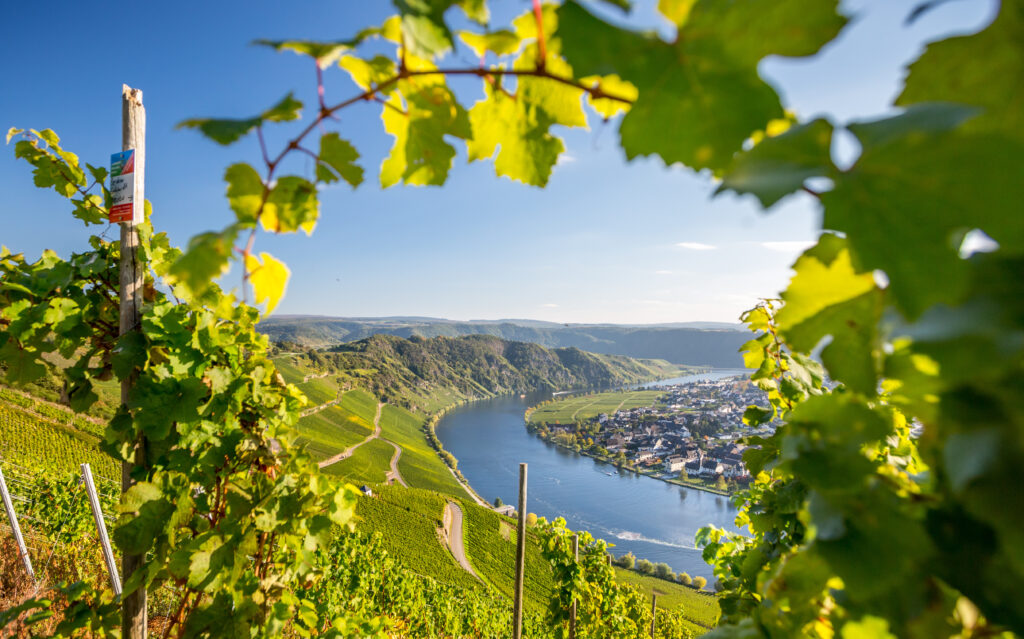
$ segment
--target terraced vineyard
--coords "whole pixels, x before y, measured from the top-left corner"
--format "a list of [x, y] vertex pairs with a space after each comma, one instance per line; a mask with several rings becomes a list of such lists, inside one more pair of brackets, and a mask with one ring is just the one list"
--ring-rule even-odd
[[466, 492], [454, 478], [448, 468], [426, 441], [422, 428], [424, 420], [402, 408], [389, 405], [382, 407], [380, 422], [383, 437], [394, 442], [401, 447], [403, 452], [398, 464], [399, 471], [403, 477], [411, 486], [428, 489], [462, 498], [466, 496]]
[[77, 472], [81, 463], [90, 463], [96, 476], [120, 481], [120, 470], [114, 459], [99, 450], [100, 439], [96, 433], [102, 430], [97, 424], [51, 406], [4, 389], [0, 395], [0, 457], [18, 464], [43, 467], [54, 470]]
[[390, 468], [390, 459], [394, 452], [393, 447], [387, 442], [378, 438], [365, 443], [355, 450], [351, 457], [322, 468], [323, 473], [337, 476], [354, 484], [376, 484], [385, 482], [387, 472]]
[[577, 396], [546, 402], [528, 412], [528, 420], [533, 423], [566, 424], [595, 417], [601, 414], [612, 414], [619, 410], [629, 410], [635, 408], [652, 406], [662, 393], [658, 391], [620, 391]]
[[[514, 520], [465, 499], [461, 501], [464, 519], [466, 553], [475, 570], [506, 597], [512, 598], [514, 586], [514, 572], [516, 549], [516, 524]], [[527, 609], [534, 612], [541, 612], [549, 601], [553, 585], [551, 569], [547, 561], [542, 557], [537, 539], [528, 533], [526, 549], [524, 592]]]
[[716, 625], [721, 613], [717, 598], [711, 593], [699, 591], [693, 588], [636, 572], [615, 567], [616, 580], [637, 587], [649, 596], [653, 593], [658, 593], [658, 607], [668, 609], [681, 609], [686, 618], [694, 623], [693, 632], [699, 634]]
[[430, 491], [406, 488], [398, 486], [380, 486], [374, 488], [375, 496], [360, 498], [355, 514], [362, 520], [357, 523], [357, 529], [362, 532], [378, 531], [382, 533], [384, 546], [414, 572], [468, 589], [483, 589], [483, 585], [462, 569], [442, 543], [436, 530], [442, 526], [442, 515], [447, 500], [442, 496]]
[[339, 403], [301, 418], [298, 423], [298, 429], [300, 433], [299, 443], [304, 445], [313, 457], [320, 460], [330, 457], [363, 440], [373, 432], [373, 422], [376, 412], [376, 400], [364, 391], [355, 390], [344, 393]]

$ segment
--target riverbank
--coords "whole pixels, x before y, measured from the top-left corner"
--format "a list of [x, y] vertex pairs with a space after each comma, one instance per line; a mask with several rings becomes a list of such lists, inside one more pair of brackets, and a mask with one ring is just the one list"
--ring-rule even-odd
[[697, 480], [681, 480], [677, 478], [667, 478], [654, 471], [647, 471], [628, 466], [620, 465], [614, 458], [595, 454], [587, 451], [564, 445], [552, 440], [543, 438], [536, 434], [531, 422], [527, 420], [525, 424], [528, 431], [542, 441], [558, 448], [576, 453], [616, 467], [619, 472], [627, 471], [635, 475], [649, 477], [666, 483], [731, 498], [735, 493], [734, 491], [723, 491], [701, 483]]

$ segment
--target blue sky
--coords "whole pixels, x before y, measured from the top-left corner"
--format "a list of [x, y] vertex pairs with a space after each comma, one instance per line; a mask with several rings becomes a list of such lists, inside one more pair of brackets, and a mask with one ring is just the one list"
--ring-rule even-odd
[[[332, 188], [322, 193], [321, 220], [313, 237], [260, 235], [257, 247], [285, 260], [293, 272], [287, 295], [276, 312], [349, 316], [424, 315], [461, 319], [532, 318], [564, 322], [650, 323], [701, 320], [734, 321], [742, 310], [784, 288], [793, 259], [814, 236], [821, 216], [808, 197], [793, 196], [765, 215], [749, 198], [710, 197], [713, 187], [707, 177], [648, 158], [627, 163], [617, 145], [616, 125], [593, 120], [589, 130], [562, 130], [569, 151], [543, 191], [495, 177], [491, 163], [466, 164], [462, 145], [445, 188], [393, 187], [382, 192], [375, 176], [392, 142], [380, 126], [380, 105], [366, 104], [344, 112], [339, 131], [359, 148], [370, 179], [358, 189]], [[259, 112], [291, 90], [309, 106], [315, 103], [313, 66], [305, 59], [249, 45], [256, 38], [339, 39], [384, 19], [391, 7], [385, 1], [207, 2], [139, 3], [131, 13], [120, 3], [9, 2], [0, 11], [6, 34], [0, 41], [0, 127], [54, 128], [67, 148], [94, 164], [107, 165], [110, 153], [120, 150], [120, 84], [142, 88], [147, 109], [147, 196], [154, 204], [154, 223], [182, 245], [195, 233], [226, 226], [230, 215], [224, 196], [223, 169], [233, 161], [259, 162], [255, 138], [224, 148], [173, 125], [192, 116], [239, 117]], [[882, 115], [899, 89], [905, 67], [927, 41], [949, 33], [974, 31], [991, 20], [997, 4], [989, 0], [963, 0], [942, 5], [908, 27], [903, 21], [918, 0], [856, 0], [842, 4], [855, 19], [836, 43], [811, 60], [766, 59], [760, 70], [802, 118], [826, 113], [839, 122]], [[0, 156], [0, 243], [33, 257], [48, 247], [65, 254], [82, 247], [87, 232], [55, 195], [33, 188], [29, 168], [7, 148]], [[342, 70], [334, 68], [325, 73], [329, 103], [356, 93]], [[527, 0], [491, 0], [496, 24], [529, 9]], [[641, 1], [630, 20], [638, 26], [666, 28], [653, 13], [653, 2]], [[467, 107], [483, 93], [478, 82], [467, 79], [454, 86]], [[857, 151], [841, 140], [834, 152], [841, 161]], [[460, 51], [452, 62], [473, 63], [470, 55]], [[298, 160], [291, 170], [308, 173], [312, 168]], [[269, 137], [273, 149], [289, 128]], [[238, 285], [235, 273], [224, 284]]]

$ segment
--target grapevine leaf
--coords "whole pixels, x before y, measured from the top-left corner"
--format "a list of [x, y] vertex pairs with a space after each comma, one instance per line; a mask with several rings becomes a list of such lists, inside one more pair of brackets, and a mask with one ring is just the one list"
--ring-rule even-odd
[[260, 176], [251, 165], [244, 163], [236, 163], [227, 168], [224, 178], [227, 183], [227, 196], [231, 209], [235, 212], [238, 223], [247, 228], [256, 224], [256, 216], [262, 203], [265, 186]]
[[830, 155], [832, 127], [826, 120], [818, 119], [812, 122], [791, 128], [778, 136], [766, 138], [750, 150], [736, 156], [724, 175], [716, 194], [728, 190], [741, 194], [753, 193], [765, 208], [771, 207], [784, 197], [800, 189], [808, 178], [831, 175], [835, 171]]
[[[834, 235], [826, 234], [819, 241], [819, 245], [811, 249], [798, 259], [794, 267], [796, 274], [783, 295], [786, 305], [778, 312], [776, 319], [779, 329], [785, 331], [796, 326], [829, 306], [855, 298], [873, 289], [875, 285], [873, 276], [869, 273], [858, 272], [853, 266], [850, 253], [842, 239]], [[798, 349], [809, 350], [812, 346], [805, 348], [802, 344]]]
[[[370, 90], [394, 78], [397, 73], [394, 61], [387, 57], [379, 55], [367, 60], [354, 56], [344, 56], [339, 59], [338, 65], [349, 73], [354, 83], [364, 90]], [[383, 92], [387, 94], [392, 92], [396, 89], [392, 86]]]
[[776, 92], [759, 77], [756, 66], [761, 58], [772, 54], [792, 56], [810, 55], [835, 36], [846, 21], [835, 12], [835, 1], [823, 0], [807, 5], [793, 0], [765, 4], [764, 11], [755, 22], [735, 3], [702, 3], [687, 8], [684, 3], [664, 3], [663, 8], [682, 21], [675, 44], [665, 43], [654, 34], [625, 31], [599, 20], [575, 2], [567, 2], [558, 11], [558, 34], [566, 60], [579, 75], [617, 75], [636, 86], [639, 96], [620, 126], [621, 142], [628, 159], [656, 153], [667, 163], [681, 162], [695, 168], [723, 169], [748, 137], [767, 122], [784, 115]]
[[638, 89], [631, 83], [623, 80], [618, 76], [613, 74], [606, 76], [589, 76], [581, 79], [582, 83], [588, 86], [598, 88], [602, 93], [619, 99], [614, 99], [606, 97], [596, 97], [588, 92], [586, 96], [587, 103], [599, 114], [606, 119], [613, 117], [618, 114], [627, 112], [632, 104], [638, 98]]
[[338, 133], [332, 132], [321, 136], [319, 159], [316, 172], [317, 180], [326, 183], [331, 183], [337, 181], [339, 177], [349, 183], [352, 187], [356, 187], [363, 182], [364, 170], [355, 162], [359, 157], [359, 153], [348, 141], [341, 139]]
[[369, 28], [360, 32], [355, 38], [330, 42], [302, 40], [281, 40], [277, 41], [262, 39], [254, 41], [255, 44], [272, 48], [279, 52], [288, 50], [300, 55], [304, 55], [314, 58], [321, 68], [326, 68], [332, 64], [345, 53], [353, 49], [369, 37], [380, 33], [380, 29]]
[[267, 302], [265, 315], [270, 315], [283, 297], [286, 287], [290, 272], [286, 265], [267, 253], [262, 252], [258, 258], [252, 255], [246, 256], [246, 262], [245, 266], [249, 274], [249, 280], [253, 287], [255, 299], [257, 303]]
[[228, 263], [233, 251], [240, 227], [232, 226], [223, 231], [202, 233], [192, 238], [187, 249], [169, 268], [167, 278], [171, 284], [179, 284], [194, 294], [199, 294], [206, 290], [213, 279], [227, 273]]
[[[529, 76], [521, 76], [518, 82], [516, 97], [525, 103], [522, 111], [529, 111], [533, 108], [543, 111], [543, 115], [538, 115], [538, 120], [570, 127], [586, 127], [587, 123], [581, 100], [583, 93], [581, 89], [548, 78]], [[572, 70], [563, 59], [549, 52], [544, 67], [548, 72], [560, 77], [572, 77]], [[530, 45], [516, 61], [513, 66], [515, 70], [530, 70], [537, 67], [538, 46]]]
[[0, 360], [6, 364], [6, 379], [13, 384], [26, 384], [37, 380], [45, 376], [47, 371], [41, 360], [40, 354], [36, 349], [20, 347], [15, 340], [8, 338], [0, 347]]
[[235, 119], [195, 118], [186, 120], [178, 124], [176, 128], [196, 128], [205, 136], [222, 145], [229, 145], [246, 135], [261, 124], [262, 120], [258, 117], [253, 118]]
[[[442, 79], [435, 76], [418, 76], [398, 83], [405, 103], [396, 95], [390, 98], [382, 114], [385, 130], [395, 138], [394, 146], [381, 168], [381, 182], [384, 189], [400, 181], [413, 185], [442, 185], [445, 181], [456, 151], [444, 138], [448, 135], [469, 140], [472, 136], [469, 116]], [[436, 68], [424, 61], [414, 59], [409, 62], [422, 70]]]
[[501, 56], [513, 53], [519, 48], [520, 40], [518, 36], [509, 30], [500, 30], [481, 34], [464, 31], [459, 32], [460, 39], [481, 58], [488, 52]]
[[268, 231], [278, 233], [290, 233], [302, 229], [308, 234], [312, 233], [319, 216], [319, 203], [315, 186], [304, 178], [296, 176], [287, 176], [278, 179], [268, 197], [260, 219], [263, 228]]
[[[862, 143], [863, 153], [851, 169], [836, 176], [834, 190], [821, 196], [825, 207], [824, 227], [845, 233], [861, 269], [883, 269], [889, 277], [893, 300], [904, 313], [913, 318], [934, 303], [956, 301], [962, 297], [969, 269], [959, 254], [959, 239], [966, 230], [980, 228], [1007, 251], [1024, 252], [1024, 217], [1019, 215], [1019, 203], [1024, 197], [1024, 184], [1016, 177], [1024, 172], [1024, 146], [1012, 138], [954, 128], [974, 111], [954, 105], [932, 104], [911, 107], [904, 114], [874, 122], [856, 124], [849, 127]], [[1000, 168], [970, 173], [961, 169], [965, 166]]]
[[300, 116], [303, 104], [294, 98], [292, 93], [288, 93], [284, 98], [261, 115], [262, 120], [267, 121], [281, 122], [297, 120]]
[[495, 164], [495, 174], [537, 186], [545, 186], [552, 169], [564, 147], [563, 141], [547, 132], [550, 121], [541, 109], [528, 108], [525, 102], [507, 96], [502, 92], [485, 85], [485, 98], [474, 105], [469, 113], [475, 137], [467, 143], [469, 161], [491, 158], [500, 145]]
[[9, 144], [12, 138], [24, 132], [24, 129], [19, 129], [15, 127], [10, 127], [6, 135], [6, 143]]
[[289, 93], [276, 104], [259, 115], [252, 118], [234, 119], [193, 118], [179, 123], [176, 128], [191, 128], [198, 129], [202, 134], [220, 144], [225, 145], [230, 145], [249, 133], [265, 121], [283, 122], [298, 119], [303, 105]]
[[452, 34], [444, 19], [444, 12], [454, 4], [455, 0], [393, 0], [393, 4], [400, 12], [404, 46], [415, 56], [429, 58], [444, 53], [453, 46]]
[[985, 29], [976, 34], [949, 38], [929, 44], [919, 59], [911, 64], [903, 92], [896, 100], [897, 105], [904, 106], [931, 101], [959, 103], [983, 107], [984, 113], [967, 125], [972, 129], [982, 131], [998, 131], [1005, 135], [1021, 138], [1024, 131], [1024, 109], [1019, 108], [1024, 101], [1024, 85], [1007, 79], [1024, 77], [1024, 52], [1020, 44], [1024, 34], [1024, 18], [1018, 2], [1003, 2], [996, 20]]
[[841, 639], [896, 639], [896, 636], [889, 632], [889, 624], [885, 619], [873, 616], [866, 616], [858, 620], [851, 620], [844, 624], [840, 633]]

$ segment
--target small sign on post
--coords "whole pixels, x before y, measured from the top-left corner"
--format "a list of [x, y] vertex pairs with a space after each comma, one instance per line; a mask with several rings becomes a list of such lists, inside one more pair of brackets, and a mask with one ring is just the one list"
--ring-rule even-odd
[[137, 224], [142, 223], [141, 206], [135, 207], [135, 149], [131, 149], [111, 155], [110, 190], [113, 202], [109, 214], [109, 222], [114, 223], [130, 222]]

